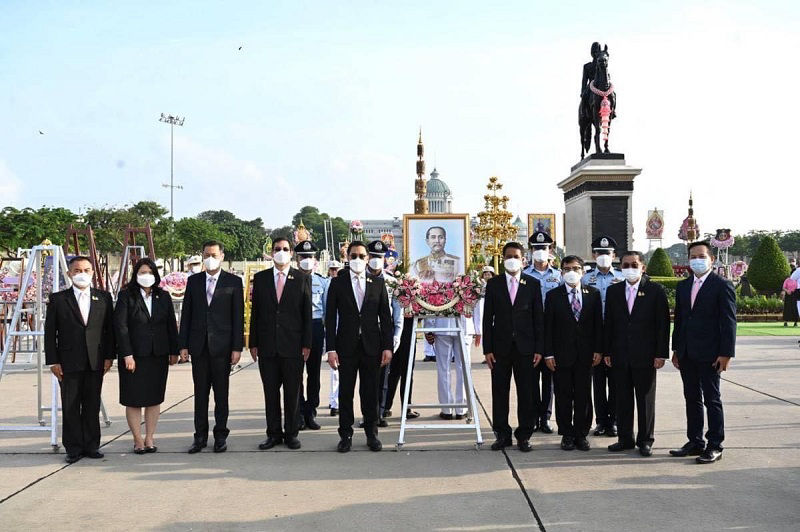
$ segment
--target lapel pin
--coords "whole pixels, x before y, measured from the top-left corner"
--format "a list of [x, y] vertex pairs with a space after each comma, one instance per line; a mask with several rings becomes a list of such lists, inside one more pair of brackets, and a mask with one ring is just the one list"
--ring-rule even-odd
[[367, 283], [372, 283], [372, 279], [371, 279], [367, 277], [366, 280]]
[[582, 292], [583, 294], [587, 294], [589, 293], [588, 289], [583, 289]]
[[521, 285], [526, 285], [527, 283], [525, 279], [521, 279], [520, 282]]
[[94, 301], [98, 301], [99, 300], [98, 297], [94, 296], [93, 296], [90, 298]]
[[646, 294], [644, 292], [640, 291], [638, 293], [638, 297], [642, 297]]

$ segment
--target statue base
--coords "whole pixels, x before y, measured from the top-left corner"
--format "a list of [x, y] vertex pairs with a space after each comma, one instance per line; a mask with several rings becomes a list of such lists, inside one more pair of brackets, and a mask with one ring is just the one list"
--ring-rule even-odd
[[633, 237], [632, 210], [632, 199], [635, 177], [641, 173], [642, 169], [626, 165], [624, 154], [616, 153], [600, 153], [587, 156], [571, 168], [571, 174], [557, 185], [564, 193], [565, 209], [564, 232], [566, 254], [577, 255], [585, 259], [591, 259], [591, 241], [601, 234], [613, 237], [618, 245], [618, 251], [631, 248]]

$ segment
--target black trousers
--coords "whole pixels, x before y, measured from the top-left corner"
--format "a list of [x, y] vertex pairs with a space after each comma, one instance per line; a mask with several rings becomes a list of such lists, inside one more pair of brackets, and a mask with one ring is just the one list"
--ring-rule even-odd
[[514, 343], [511, 353], [498, 356], [491, 371], [492, 395], [492, 414], [493, 430], [498, 438], [505, 439], [511, 439], [512, 431], [508, 421], [510, 386], [512, 374], [515, 382], [517, 398], [517, 409], [518, 427], [513, 435], [519, 440], [526, 440], [530, 438], [533, 432], [534, 423], [537, 418], [537, 411], [534, 404], [536, 393], [532, 391], [534, 384], [534, 368], [531, 356], [523, 357]]
[[361, 411], [364, 421], [364, 431], [368, 438], [376, 437], [378, 433], [377, 423], [379, 415], [378, 410], [378, 382], [381, 359], [379, 353], [369, 354], [365, 353], [360, 339], [354, 353], [339, 353], [339, 427], [338, 431], [341, 438], [351, 438], [353, 434], [354, 413], [353, 401], [355, 390], [356, 376], [359, 380], [359, 391], [361, 406]]
[[602, 363], [593, 367], [593, 391], [595, 415], [598, 425], [604, 427], [610, 427], [616, 424], [616, 389], [611, 368]]
[[555, 392], [556, 419], [558, 427], [558, 434], [575, 438], [585, 438], [588, 434], [591, 427], [592, 417], [592, 401], [591, 397], [592, 369], [590, 365], [576, 363], [569, 367], [563, 367], [557, 364], [553, 377]]
[[317, 414], [317, 409], [320, 403], [320, 381], [321, 363], [324, 340], [324, 325], [322, 319], [314, 319], [312, 322], [312, 343], [310, 355], [305, 365], [307, 375], [306, 386], [303, 386], [302, 373], [302, 367], [299, 385], [299, 397], [298, 422], [301, 416], [308, 418], [315, 418]]
[[687, 436], [690, 442], [700, 445], [705, 445], [703, 438], [704, 418], [703, 406], [705, 406], [708, 418], [708, 430], [705, 435], [708, 441], [708, 448], [723, 450], [722, 443], [724, 439], [724, 419], [720, 388], [720, 376], [710, 362], [699, 363], [691, 360], [686, 356], [679, 360], [685, 401], [686, 405], [687, 429]]
[[[611, 367], [616, 384], [618, 438], [620, 442], [652, 445], [654, 440], [655, 401], [656, 393], [656, 368], [633, 368], [628, 365]], [[633, 431], [634, 405], [634, 396], [636, 406], [638, 429], [635, 441]]]
[[62, 442], [67, 453], [73, 455], [95, 451], [99, 448], [101, 436], [99, 418], [103, 371], [86, 370], [74, 372], [65, 372], [60, 383], [60, 391], [62, 406]]
[[[411, 339], [411, 333], [414, 318], [404, 318], [403, 331], [401, 335], [401, 341], [396, 352], [393, 355], [390, 365], [381, 368], [380, 382], [382, 383], [381, 398], [381, 414], [387, 410], [392, 410], [393, 401], [397, 391], [398, 383], [401, 387], [401, 404], [405, 399], [404, 395], [407, 377], [408, 359], [409, 354], [412, 349], [416, 352], [416, 339], [413, 346]], [[409, 392], [409, 405], [411, 402], [411, 396], [413, 389], [413, 372]], [[414, 368], [416, 358], [411, 363]]]
[[206, 346], [201, 356], [192, 356], [192, 374], [194, 385], [194, 409], [195, 441], [205, 443], [208, 439], [209, 424], [208, 419], [209, 397], [210, 392], [213, 388], [215, 405], [214, 409], [215, 425], [213, 429], [214, 440], [225, 440], [230, 432], [227, 426], [229, 411], [229, 397], [230, 357], [211, 357]]
[[[298, 435], [298, 420], [299, 390], [302, 382], [303, 360], [301, 356], [287, 357], [270, 356], [272, 357], [259, 357], [258, 362], [264, 393], [266, 407], [267, 435], [274, 438], [292, 438]], [[281, 427], [281, 386], [283, 390], [283, 431]]]
[[549, 420], [552, 413], [552, 406], [554, 391], [553, 386], [552, 373], [546, 366], [543, 359], [533, 370], [532, 395], [536, 416], [541, 420]]

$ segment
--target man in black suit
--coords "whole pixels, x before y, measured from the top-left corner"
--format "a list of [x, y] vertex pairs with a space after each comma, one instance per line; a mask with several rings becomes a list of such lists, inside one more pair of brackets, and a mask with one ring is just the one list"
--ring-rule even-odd
[[381, 451], [382, 445], [377, 437], [379, 416], [378, 379], [380, 368], [390, 363], [392, 357], [393, 325], [384, 278], [366, 275], [368, 253], [366, 245], [359, 241], [353, 241], [348, 247], [349, 269], [343, 270], [330, 284], [325, 315], [328, 364], [339, 371], [339, 434], [341, 439], [337, 448], [340, 453], [351, 450], [354, 418], [353, 403], [356, 376], [358, 376], [360, 401], [368, 447], [373, 451]]
[[534, 403], [534, 367], [541, 362], [544, 345], [542, 292], [538, 280], [522, 272], [522, 260], [524, 249], [518, 242], [508, 242], [503, 249], [505, 275], [494, 277], [488, 280], [484, 298], [483, 333], [483, 351], [491, 372], [493, 429], [497, 438], [492, 445], [492, 450], [499, 450], [512, 445], [512, 431], [508, 422], [510, 382], [513, 373], [516, 387], [518, 428], [515, 433], [519, 450], [526, 452], [532, 451], [530, 438], [534, 430], [539, 405]]
[[[311, 280], [308, 274], [290, 267], [292, 248], [288, 238], [280, 237], [274, 240], [272, 253], [275, 266], [255, 274], [253, 284], [249, 345], [253, 360], [258, 362], [265, 397], [267, 424], [267, 439], [258, 446], [265, 451], [284, 441], [289, 449], [299, 449], [301, 444], [298, 438], [298, 403], [304, 363], [310, 356], [312, 339]], [[284, 428], [281, 430], [281, 387], [283, 387], [284, 417]]]
[[111, 367], [116, 354], [113, 332], [113, 303], [111, 295], [107, 292], [91, 288], [93, 269], [91, 261], [87, 257], [78, 256], [71, 259], [68, 264], [68, 274], [72, 281], [73, 287], [50, 295], [45, 324], [45, 349], [46, 363], [60, 382], [62, 407], [62, 440], [67, 454], [66, 463], [74, 463], [83, 456], [95, 459], [103, 458], [103, 453], [99, 451], [100, 441], [99, 417], [103, 376]]
[[213, 387], [215, 401], [214, 452], [224, 452], [227, 448], [226, 440], [229, 433], [227, 426], [228, 412], [229, 380], [231, 367], [239, 362], [244, 342], [244, 298], [241, 278], [220, 269], [225, 252], [223, 244], [217, 241], [209, 241], [203, 245], [203, 261], [206, 273], [191, 275], [188, 280], [182, 310], [179, 338], [181, 358], [185, 361], [191, 357], [194, 386], [194, 418], [195, 429], [194, 440], [188, 452], [192, 454], [199, 452], [207, 445], [208, 433], [208, 407], [210, 391]]
[[[724, 420], [720, 389], [720, 374], [727, 369], [735, 353], [736, 329], [736, 295], [731, 283], [712, 272], [714, 259], [709, 242], [702, 241], [689, 244], [690, 267], [694, 276], [679, 283], [676, 292], [675, 325], [672, 338], [673, 364], [680, 371], [686, 405], [687, 429], [688, 442], [681, 448], [669, 451], [672, 456], [695, 456], [698, 463], [712, 463], [721, 459], [724, 439]], [[709, 427], [707, 434], [708, 444], [703, 440], [703, 403], [706, 407]]]
[[[627, 282], [614, 284], [607, 289], [604, 332], [605, 340], [605, 364], [612, 368], [616, 386], [618, 442], [608, 447], [610, 452], [618, 452], [638, 446], [641, 456], [651, 456], [654, 439], [655, 402], [656, 392], [656, 371], [662, 367], [668, 357], [670, 318], [667, 298], [662, 285], [651, 282], [643, 275], [646, 268], [643, 254], [636, 251], [627, 251], [621, 257], [622, 272]], [[634, 394], [638, 420], [638, 433], [635, 441], [633, 431]]]
[[602, 304], [599, 290], [587, 285], [581, 286], [584, 262], [578, 256], [567, 256], [562, 261], [562, 274], [565, 284], [547, 293], [545, 307], [545, 363], [554, 374], [554, 379], [558, 433], [562, 435], [561, 448], [568, 451], [577, 448], [585, 452], [591, 449], [587, 439], [592, 419], [592, 401], [591, 397], [592, 367], [598, 365], [602, 360], [603, 329]]

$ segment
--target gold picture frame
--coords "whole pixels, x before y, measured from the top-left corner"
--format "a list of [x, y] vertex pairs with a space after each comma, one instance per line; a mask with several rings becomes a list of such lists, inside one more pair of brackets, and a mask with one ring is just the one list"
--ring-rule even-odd
[[269, 265], [263, 262], [258, 262], [254, 263], [247, 263], [245, 266], [245, 279], [244, 296], [245, 300], [244, 321], [244, 327], [245, 345], [248, 345], [249, 340], [250, 322], [251, 315], [253, 278], [256, 273], [268, 269]]
[[[431, 248], [426, 246], [426, 234], [431, 227], [441, 227], [445, 229], [445, 240], [444, 251], [452, 260], [454, 264], [454, 273], [463, 274], [469, 271], [470, 263], [470, 214], [442, 214], [404, 214], [403, 219], [403, 240], [404, 244], [403, 255], [404, 269], [411, 275], [418, 260], [425, 258], [431, 252]], [[459, 251], [461, 255], [455, 255]]]
[[[554, 243], [554, 248], [557, 243], [557, 236], [556, 217], [555, 213], [528, 213], [528, 233], [529, 237], [536, 231], [542, 230], [550, 235]], [[542, 224], [540, 228], [536, 228], [538, 224]]]

